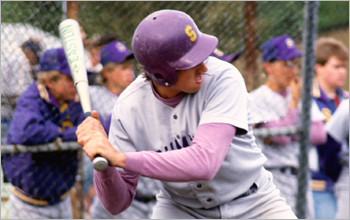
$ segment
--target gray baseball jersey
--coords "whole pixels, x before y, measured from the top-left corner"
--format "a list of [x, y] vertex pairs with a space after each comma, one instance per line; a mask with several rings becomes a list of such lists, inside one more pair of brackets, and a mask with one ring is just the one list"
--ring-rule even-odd
[[[286, 114], [289, 108], [289, 104], [291, 99], [291, 93], [288, 87], [287, 92], [286, 98], [268, 88], [265, 84], [250, 93], [250, 105], [252, 112], [253, 123], [256, 124], [268, 122], [282, 119]], [[268, 159], [264, 167], [270, 168], [290, 166], [295, 167], [299, 167], [298, 163], [299, 145], [298, 141], [291, 141], [289, 145], [281, 147], [279, 146], [265, 146], [262, 139], [257, 139], [258, 146], [262, 148], [264, 153]], [[323, 115], [318, 109], [316, 103], [312, 100], [311, 109], [311, 121], [321, 121], [325, 119]], [[299, 114], [300, 112], [301, 106], [299, 102]]]
[[252, 132], [252, 128], [250, 124], [250, 113], [247, 93], [244, 81], [239, 71], [230, 64], [210, 56], [205, 62], [208, 68], [207, 72], [202, 75], [203, 81], [200, 89], [197, 93], [187, 94], [175, 108], [170, 107], [156, 98], [152, 90], [151, 83], [146, 81], [140, 76], [121, 94], [114, 108], [109, 136], [109, 140], [116, 149], [123, 152], [150, 151], [163, 152], [176, 150], [191, 146], [193, 137], [199, 125], [207, 123], [224, 123], [234, 125], [237, 129], [237, 134], [233, 139], [227, 154], [219, 170], [213, 179], [209, 181], [189, 182], [162, 182], [161, 192], [178, 203], [193, 208], [210, 208], [230, 201], [248, 190], [261, 174], [266, 158], [256, 144]]
[[[252, 116], [255, 124], [278, 120], [282, 119], [286, 114], [288, 110], [289, 104], [291, 99], [291, 95], [289, 91], [286, 97], [284, 97], [268, 88], [268, 87], [264, 85], [250, 93]], [[281, 147], [279, 146], [266, 146], [262, 139], [257, 139], [257, 143], [259, 147], [261, 147], [268, 160], [265, 165], [266, 168], [271, 168], [287, 166], [294, 167], [298, 167], [298, 161], [299, 145], [296, 141], [292, 141], [286, 146]]]
[[91, 109], [93, 110], [97, 110], [99, 114], [101, 119], [105, 120], [109, 119], [108, 118], [111, 114], [114, 106], [119, 96], [111, 92], [104, 86], [89, 86], [89, 91], [91, 99]]
[[[297, 176], [290, 167], [299, 168], [298, 158], [299, 152], [299, 145], [298, 141], [291, 140], [289, 144], [282, 146], [275, 144], [269, 145], [265, 145], [263, 139], [257, 139], [258, 146], [262, 148], [263, 152], [268, 159], [265, 166], [274, 176], [274, 182], [279, 190], [280, 189], [282, 197], [286, 198], [288, 204], [292, 207], [293, 211], [296, 211], [296, 198], [298, 181]], [[283, 118], [286, 115], [289, 108], [289, 104], [291, 99], [291, 94], [289, 88], [285, 97], [271, 90], [265, 84], [250, 93], [252, 113], [254, 123], [256, 124], [279, 120]], [[325, 118], [317, 109], [316, 103], [312, 102], [312, 108], [311, 112], [312, 117], [312, 121], [321, 120]], [[311, 189], [309, 189], [307, 193], [308, 203], [308, 211], [306, 214], [308, 218], [313, 218], [313, 206]], [[299, 104], [299, 111], [301, 106]]]

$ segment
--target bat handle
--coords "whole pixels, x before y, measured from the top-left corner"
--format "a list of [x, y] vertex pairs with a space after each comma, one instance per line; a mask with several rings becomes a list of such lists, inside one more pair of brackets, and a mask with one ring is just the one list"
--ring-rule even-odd
[[89, 111], [84, 113], [85, 118], [86, 118], [90, 116], [91, 116], [91, 112]]
[[[92, 163], [93, 163], [93, 168], [98, 171], [104, 171], [108, 166], [108, 161], [104, 158], [99, 155], [96, 155]], [[91, 113], [92, 112], [88, 111], [84, 113], [85, 118], [89, 117], [90, 115], [91, 117]]]
[[104, 158], [99, 155], [96, 155], [93, 161], [93, 168], [98, 171], [104, 171], [108, 166], [108, 161]]

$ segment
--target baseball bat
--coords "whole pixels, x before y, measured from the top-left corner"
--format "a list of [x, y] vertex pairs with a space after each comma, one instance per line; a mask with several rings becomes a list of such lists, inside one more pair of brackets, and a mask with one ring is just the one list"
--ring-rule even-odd
[[[63, 45], [64, 50], [66, 55], [73, 79], [79, 98], [85, 117], [91, 116], [91, 109], [90, 98], [88, 89], [89, 83], [88, 85], [87, 73], [85, 65], [84, 52], [84, 48], [80, 30], [79, 24], [76, 20], [72, 19], [66, 19], [60, 23], [59, 28], [59, 32]], [[102, 171], [106, 169], [108, 165], [108, 161], [104, 158], [99, 155], [96, 155], [93, 161], [93, 166], [95, 170]]]

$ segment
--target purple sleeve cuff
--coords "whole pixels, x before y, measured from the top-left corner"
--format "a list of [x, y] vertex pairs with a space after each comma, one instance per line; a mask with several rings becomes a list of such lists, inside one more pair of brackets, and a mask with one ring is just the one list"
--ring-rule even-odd
[[101, 172], [97, 171], [94, 171], [94, 184], [96, 191], [98, 197], [103, 207], [113, 215], [116, 215], [127, 209], [130, 205], [134, 198], [139, 175], [134, 174], [126, 172], [120, 172], [114, 167], [107, 167], [107, 169]]

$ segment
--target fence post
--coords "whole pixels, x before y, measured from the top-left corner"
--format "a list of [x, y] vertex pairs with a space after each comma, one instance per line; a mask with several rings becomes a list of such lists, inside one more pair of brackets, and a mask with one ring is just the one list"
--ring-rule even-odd
[[255, 1], [247, 1], [244, 6], [245, 22], [244, 34], [245, 46], [245, 57], [244, 55], [245, 64], [246, 78], [245, 76], [247, 86], [247, 90], [250, 91], [256, 88], [259, 84], [259, 80], [257, 72], [257, 55], [256, 51], [257, 51], [256, 28], [256, 14], [257, 6]]
[[66, 4], [67, 9], [66, 16], [68, 18], [70, 18], [78, 21], [79, 17], [79, 2], [77, 1], [67, 1]]
[[296, 214], [298, 218], [305, 219], [308, 207], [307, 202], [307, 197], [306, 197], [309, 186], [309, 161], [308, 154], [310, 145], [309, 134], [311, 125], [310, 118], [310, 113], [312, 98], [312, 83], [314, 72], [314, 63], [315, 65], [314, 50], [317, 33], [317, 18], [318, 2], [312, 1], [306, 1], [304, 8], [304, 17], [305, 25], [303, 33], [303, 48], [304, 54], [303, 58], [302, 93], [302, 113], [301, 120], [300, 144], [299, 164], [298, 181], [298, 189], [296, 205]]

